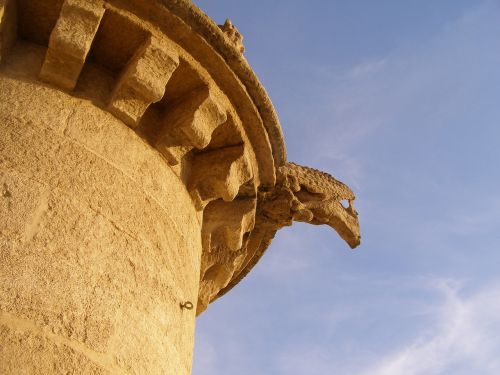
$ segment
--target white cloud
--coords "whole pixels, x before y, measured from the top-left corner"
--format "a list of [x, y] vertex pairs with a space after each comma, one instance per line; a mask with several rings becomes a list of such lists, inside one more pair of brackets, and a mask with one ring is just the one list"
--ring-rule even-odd
[[414, 340], [401, 350], [389, 355], [376, 365], [370, 366], [361, 374], [366, 375], [416, 375], [469, 374], [496, 375], [500, 373], [500, 363], [498, 355], [500, 344], [498, 330], [500, 326], [500, 285], [489, 286], [470, 296], [463, 297], [459, 289], [450, 282], [438, 282], [435, 287], [442, 292], [443, 302], [436, 311], [436, 325], [427, 331], [419, 334]]
[[388, 59], [382, 58], [381, 59], [377, 59], [364, 62], [354, 66], [348, 71], [347, 76], [352, 79], [356, 79], [370, 75], [376, 73], [385, 67]]
[[[458, 282], [451, 280], [432, 280], [426, 283], [432, 285], [431, 290], [427, 290], [430, 285], [421, 285], [421, 290], [438, 293], [440, 301], [429, 302], [433, 299], [427, 296], [428, 305], [416, 313], [426, 321], [433, 322], [425, 328], [419, 331], [396, 351], [388, 353], [384, 344], [372, 351], [364, 350], [362, 341], [356, 348], [351, 348], [345, 352], [345, 348], [314, 345], [304, 342], [294, 343], [276, 356], [275, 363], [276, 374], [311, 375], [321, 374], [366, 375], [469, 375], [473, 374], [496, 375], [500, 374], [500, 359], [497, 355], [500, 351], [500, 284], [489, 285], [468, 295]], [[339, 358], [338, 352], [350, 353]], [[343, 316], [344, 321], [349, 321], [349, 316]], [[423, 283], [420, 278], [417, 283]], [[358, 316], [354, 319], [364, 318]]]

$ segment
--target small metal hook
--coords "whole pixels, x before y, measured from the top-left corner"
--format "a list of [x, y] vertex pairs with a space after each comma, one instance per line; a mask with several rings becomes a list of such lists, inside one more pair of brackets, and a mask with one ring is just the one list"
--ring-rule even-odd
[[181, 303], [180, 304], [181, 309], [183, 309], [192, 310], [194, 307], [193, 303], [189, 301], [185, 301], [187, 302]]

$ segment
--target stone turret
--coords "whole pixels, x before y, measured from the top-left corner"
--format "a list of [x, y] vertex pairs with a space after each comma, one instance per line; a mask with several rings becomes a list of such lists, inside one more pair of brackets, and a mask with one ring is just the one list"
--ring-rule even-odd
[[190, 374], [195, 318], [208, 304], [228, 291], [246, 275], [268, 247], [276, 231], [294, 220], [330, 225], [353, 247], [359, 245], [359, 228], [351, 190], [325, 173], [287, 163], [281, 128], [269, 98], [243, 56], [242, 36], [229, 21], [220, 28], [188, 0], [0, 0], [0, 374], [113, 373]]

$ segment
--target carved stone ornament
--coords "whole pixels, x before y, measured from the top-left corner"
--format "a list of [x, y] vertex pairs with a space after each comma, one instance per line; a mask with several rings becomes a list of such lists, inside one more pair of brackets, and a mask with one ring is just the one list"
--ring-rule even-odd
[[243, 44], [243, 36], [233, 24], [231, 20], [230, 19], [226, 19], [225, 23], [223, 25], [219, 25], [219, 26], [223, 32], [237, 50], [241, 53], [245, 52], [245, 48]]

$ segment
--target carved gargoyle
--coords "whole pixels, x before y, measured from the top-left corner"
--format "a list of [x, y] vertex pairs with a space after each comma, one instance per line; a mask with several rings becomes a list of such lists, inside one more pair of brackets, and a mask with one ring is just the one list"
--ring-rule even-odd
[[278, 169], [276, 187], [271, 191], [262, 193], [259, 202], [258, 213], [266, 224], [277, 229], [290, 225], [295, 221], [305, 222], [317, 225], [325, 224], [330, 226], [353, 248], [359, 246], [361, 237], [359, 226], [358, 215], [353, 205], [355, 197], [351, 189], [328, 174], [312, 168], [305, 167], [292, 163], [287, 163]]
[[[204, 246], [211, 249], [203, 253], [199, 300], [197, 313], [199, 314], [213, 301], [231, 290], [256, 264], [269, 246], [277, 231], [284, 226], [288, 226], [297, 221], [318, 225], [325, 224], [331, 226], [352, 249], [358, 246], [361, 240], [358, 215], [353, 205], [355, 197], [350, 188], [330, 175], [312, 168], [305, 167], [292, 163], [286, 163], [277, 169], [276, 184], [272, 188], [258, 192], [256, 208], [252, 200], [237, 201], [241, 220], [235, 220], [232, 214], [224, 208], [226, 204], [233, 211], [235, 203], [212, 203], [205, 214], [207, 224], [205, 225]], [[236, 226], [229, 226], [233, 222], [242, 223]]]

